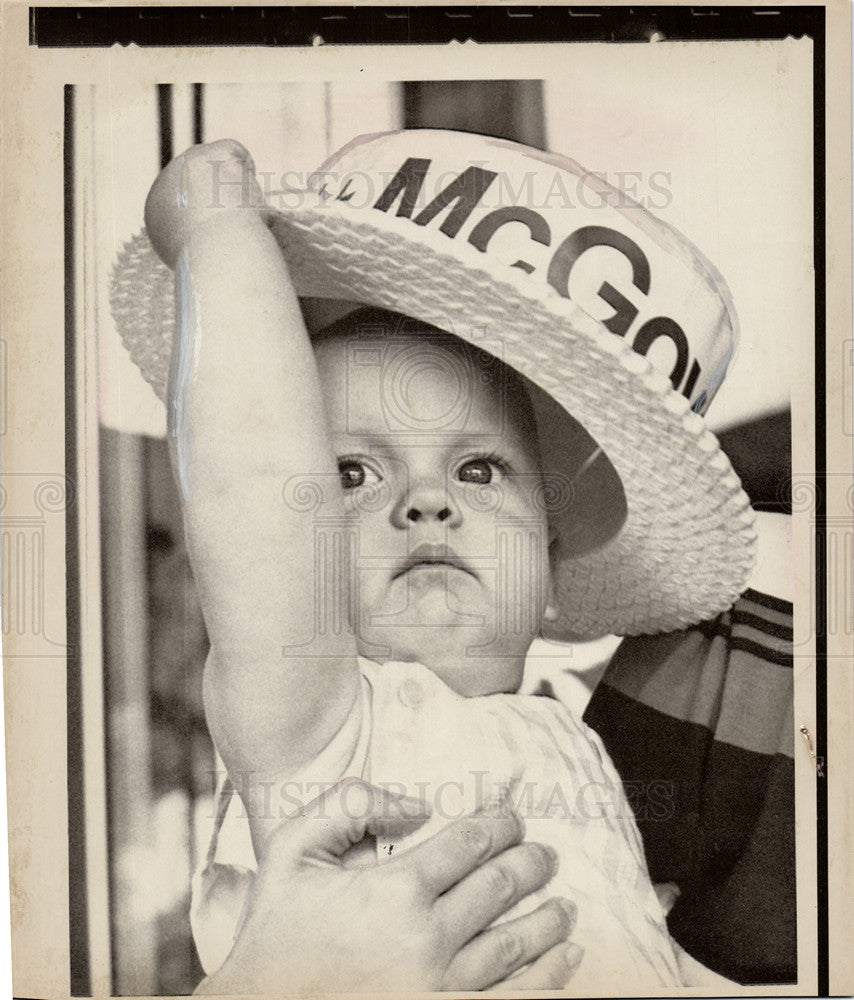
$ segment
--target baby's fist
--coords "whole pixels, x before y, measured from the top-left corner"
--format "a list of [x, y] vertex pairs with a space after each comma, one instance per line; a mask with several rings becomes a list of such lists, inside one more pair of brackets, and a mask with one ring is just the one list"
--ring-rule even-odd
[[234, 218], [236, 213], [253, 213], [258, 217], [265, 202], [256, 178], [254, 164], [247, 150], [235, 140], [221, 140], [210, 144], [194, 146], [175, 158], [160, 172], [149, 193], [145, 207], [145, 222], [148, 235], [156, 251], [168, 266], [174, 269], [178, 257], [193, 231], [214, 220]]

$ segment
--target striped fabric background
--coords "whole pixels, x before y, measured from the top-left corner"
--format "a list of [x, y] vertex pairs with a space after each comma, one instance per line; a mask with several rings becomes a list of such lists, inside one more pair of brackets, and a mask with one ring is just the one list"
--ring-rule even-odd
[[745, 983], [795, 981], [796, 949], [792, 605], [749, 589], [730, 611], [714, 620], [681, 632], [626, 640], [618, 650], [588, 706], [584, 720], [599, 732], [627, 788], [642, 833], [653, 882], [676, 882], [682, 892], [669, 917], [670, 930], [679, 943], [715, 971]]

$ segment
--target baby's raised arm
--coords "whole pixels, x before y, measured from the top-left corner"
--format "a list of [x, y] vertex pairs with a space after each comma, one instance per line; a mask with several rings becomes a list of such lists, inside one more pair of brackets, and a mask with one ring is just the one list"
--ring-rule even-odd
[[205, 678], [205, 701], [209, 727], [230, 774], [243, 774], [243, 794], [247, 797], [246, 775], [259, 782], [286, 775], [317, 754], [340, 727], [359, 689], [354, 636], [315, 628], [314, 547], [315, 513], [294, 510], [283, 499], [283, 486], [292, 475], [317, 476], [325, 491], [324, 515], [341, 516], [341, 501], [332, 485], [337, 477], [313, 354], [283, 256], [264, 219], [263, 200], [248, 153], [237, 143], [228, 140], [190, 149], [162, 170], [146, 203], [146, 226], [155, 249], [176, 272], [177, 341], [174, 347], [169, 397], [170, 444], [183, 504], [188, 546], [212, 647]]

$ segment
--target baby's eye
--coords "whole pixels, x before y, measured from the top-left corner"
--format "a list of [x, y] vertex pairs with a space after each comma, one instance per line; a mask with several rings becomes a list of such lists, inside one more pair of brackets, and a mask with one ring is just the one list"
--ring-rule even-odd
[[348, 490], [368, 484], [375, 484], [381, 481], [380, 476], [367, 465], [356, 459], [345, 458], [338, 461], [338, 467], [343, 489]]
[[498, 460], [484, 457], [470, 460], [461, 465], [457, 473], [458, 479], [463, 482], [478, 484], [489, 484], [504, 471]]

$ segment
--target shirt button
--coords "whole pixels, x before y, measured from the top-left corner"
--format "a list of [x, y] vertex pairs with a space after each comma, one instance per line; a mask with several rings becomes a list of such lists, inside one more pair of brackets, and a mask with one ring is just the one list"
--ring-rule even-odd
[[402, 683], [399, 690], [399, 699], [404, 706], [411, 708], [415, 708], [421, 704], [424, 697], [424, 693], [421, 684], [416, 680], [409, 678]]

